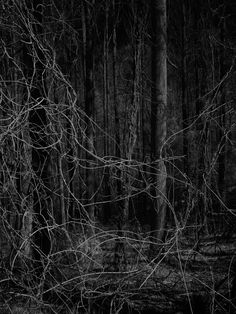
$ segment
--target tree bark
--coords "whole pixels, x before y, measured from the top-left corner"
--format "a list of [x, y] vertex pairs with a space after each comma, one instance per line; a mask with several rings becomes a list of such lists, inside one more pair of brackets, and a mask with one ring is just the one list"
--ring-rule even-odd
[[[36, 273], [41, 274], [44, 263], [44, 260], [50, 252], [51, 246], [50, 236], [48, 230], [48, 224], [50, 215], [49, 210], [50, 187], [49, 176], [49, 169], [50, 155], [47, 146], [48, 146], [46, 133], [47, 121], [46, 107], [47, 103], [45, 99], [44, 70], [44, 55], [42, 49], [39, 44], [40, 37], [43, 33], [42, 24], [42, 4], [40, 0], [35, 0], [28, 4], [28, 9], [34, 21], [32, 21], [34, 37], [29, 33], [28, 47], [24, 44], [23, 59], [25, 66], [25, 77], [29, 79], [27, 90], [28, 93], [26, 101], [33, 104], [29, 112], [29, 132], [32, 146], [31, 155], [31, 159], [33, 174], [32, 178], [33, 210], [35, 217], [33, 224], [33, 231], [35, 234], [33, 244], [33, 254], [35, 261]], [[27, 223], [31, 224], [32, 220], [31, 214], [27, 219]]]
[[[108, 156], [110, 155], [109, 146], [109, 106], [108, 108], [109, 100], [109, 33], [108, 35], [109, 27], [109, 20], [108, 22], [109, 14], [109, 4], [107, 0], [106, 0], [105, 5], [105, 27], [104, 31], [103, 50], [103, 116], [104, 150], [104, 157]], [[110, 216], [111, 218], [110, 211], [111, 192], [110, 185], [110, 180], [109, 169], [106, 163], [104, 167], [103, 178], [103, 182], [104, 196], [105, 202], [103, 206], [103, 211], [102, 215], [104, 223], [108, 223]]]
[[182, 17], [181, 38], [181, 85], [182, 110], [182, 114], [183, 140], [183, 144], [184, 166], [184, 171], [188, 177], [189, 174], [189, 154], [188, 133], [188, 120], [187, 95], [187, 58], [186, 53], [187, 49], [186, 44], [187, 44], [186, 33], [186, 9], [185, 0], [182, 0]]
[[[163, 239], [165, 225], [166, 209], [166, 167], [163, 157], [163, 148], [166, 137], [166, 118], [167, 96], [167, 51], [166, 12], [166, 0], [151, 0], [151, 7], [152, 31], [152, 80], [151, 103], [151, 146], [152, 178], [152, 189], [151, 193], [153, 197], [153, 206], [151, 212], [151, 226], [152, 236], [155, 242], [160, 243]], [[150, 249], [155, 251], [155, 243]]]
[[[219, 112], [219, 138], [218, 140], [220, 144], [219, 145], [218, 170], [218, 188], [219, 194], [223, 201], [225, 201], [225, 179], [226, 157], [226, 142], [225, 129], [226, 125], [225, 116], [226, 112], [225, 107], [225, 103], [226, 99], [225, 94], [225, 83], [221, 88], [219, 92], [220, 93], [219, 102], [220, 107]], [[225, 53], [225, 21], [224, 12], [222, 12], [222, 16], [220, 24], [220, 38], [221, 42], [219, 54], [220, 54], [219, 75], [221, 81], [226, 72], [225, 65], [226, 56]]]
[[[88, 217], [90, 221], [91, 227], [94, 220], [94, 183], [93, 157], [92, 157], [94, 150], [94, 133], [92, 123], [94, 115], [94, 72], [93, 37], [93, 27], [91, 24], [93, 23], [92, 16], [92, 9], [90, 4], [83, 0], [82, 5], [82, 17], [83, 39], [83, 46], [84, 68], [84, 98], [85, 102], [86, 124], [86, 173], [87, 191], [86, 195], [87, 203], [87, 211]], [[89, 227], [90, 231], [94, 228], [90, 228]]]
[[[113, 22], [112, 43], [113, 47], [112, 52], [112, 71], [113, 77], [112, 75], [113, 87], [113, 103], [114, 109], [115, 139], [115, 156], [119, 162], [121, 156], [121, 149], [120, 126], [119, 101], [118, 92], [118, 80], [117, 57], [117, 32], [118, 14], [116, 6], [116, 1], [112, 0]], [[120, 164], [117, 168], [116, 181], [116, 189], [115, 193], [118, 198], [122, 195], [122, 182]], [[115, 210], [111, 214], [117, 215], [122, 209], [122, 201], [116, 201], [114, 204]]]
[[140, 96], [140, 90], [141, 68], [141, 60], [142, 40], [141, 31], [139, 27], [137, 17], [138, 13], [136, 8], [135, 16], [134, 21], [134, 28], [135, 32], [134, 36], [133, 59], [133, 90], [131, 110], [130, 116], [129, 127], [129, 132], [127, 150], [126, 156], [127, 158], [127, 166], [125, 170], [125, 174], [126, 194], [124, 205], [124, 211], [123, 215], [124, 217], [124, 221], [127, 221], [129, 217], [129, 207], [130, 199], [132, 195], [132, 189], [131, 182], [130, 178], [132, 177], [132, 160], [137, 140], [138, 134], [138, 114], [140, 110], [140, 103], [141, 105]]

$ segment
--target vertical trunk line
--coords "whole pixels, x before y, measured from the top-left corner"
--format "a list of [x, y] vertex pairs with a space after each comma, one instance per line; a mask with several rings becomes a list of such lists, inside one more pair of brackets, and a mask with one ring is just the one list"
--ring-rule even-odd
[[87, 191], [86, 195], [87, 207], [87, 212], [89, 220], [91, 225], [88, 232], [93, 231], [92, 225], [94, 221], [94, 178], [93, 161], [94, 161], [92, 156], [94, 151], [94, 133], [92, 124], [94, 113], [94, 64], [93, 49], [92, 26], [90, 25], [92, 20], [91, 15], [92, 14], [90, 6], [86, 1], [82, 1], [82, 17], [83, 39], [84, 68], [85, 81], [84, 84], [85, 102], [86, 124], [86, 171]]
[[167, 55], [166, 8], [166, 0], [151, 0], [151, 7], [152, 31], [152, 80], [151, 103], [151, 157], [152, 165], [151, 169], [152, 173], [152, 184], [151, 193], [153, 197], [153, 204], [151, 214], [151, 234], [154, 241], [150, 248], [153, 253], [157, 250], [155, 243], [159, 243], [163, 240], [165, 224], [166, 210], [166, 168], [163, 156], [163, 147], [165, 143], [166, 135], [166, 120], [167, 98], [167, 65], [166, 61]]
[[187, 71], [187, 63], [186, 48], [187, 50], [186, 44], [187, 40], [186, 39], [186, 13], [185, 0], [183, 0], [182, 3], [182, 23], [181, 32], [182, 30], [181, 39], [181, 48], [182, 52], [181, 61], [181, 85], [182, 111], [182, 118], [183, 124], [182, 122], [183, 132], [183, 144], [184, 166], [184, 171], [188, 177], [189, 174], [189, 145], [187, 136], [188, 132], [188, 126], [189, 122], [188, 120], [187, 97], [186, 75]]

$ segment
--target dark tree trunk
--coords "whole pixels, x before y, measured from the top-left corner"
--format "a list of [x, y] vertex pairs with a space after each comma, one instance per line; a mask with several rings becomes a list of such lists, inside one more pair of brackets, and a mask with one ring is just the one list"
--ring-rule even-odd
[[[105, 157], [110, 155], [109, 147], [109, 119], [108, 121], [109, 114], [109, 110], [108, 106], [109, 102], [109, 33], [108, 35], [109, 29], [109, 20], [108, 22], [109, 14], [109, 4], [107, 0], [106, 0], [105, 7], [105, 27], [104, 31], [103, 54], [103, 122], [104, 152]], [[110, 186], [110, 182], [109, 167], [105, 164], [104, 168], [103, 177], [104, 198], [105, 202], [103, 206], [103, 211], [102, 215], [104, 223], [108, 223], [110, 216], [111, 218], [110, 211], [111, 191]]]
[[[226, 153], [226, 144], [225, 125], [226, 127], [225, 118], [226, 111], [225, 108], [225, 103], [226, 99], [225, 94], [225, 85], [224, 83], [219, 92], [220, 92], [220, 98], [219, 96], [220, 101], [219, 106], [220, 106], [219, 113], [219, 146], [218, 169], [218, 186], [219, 194], [223, 201], [225, 201], [225, 175]], [[225, 21], [224, 12], [222, 12], [222, 19], [220, 23], [220, 38], [221, 42], [220, 49], [219, 54], [220, 52], [220, 69], [219, 73], [220, 77], [220, 80], [222, 80], [226, 72], [225, 65], [226, 56], [225, 53], [225, 49], [226, 49], [224, 44], [225, 42]]]
[[[120, 134], [120, 118], [119, 111], [118, 88], [118, 80], [117, 75], [118, 77], [117, 60], [117, 30], [118, 14], [116, 10], [116, 5], [115, 0], [112, 0], [113, 21], [112, 46], [112, 70], [113, 78], [112, 76], [113, 90], [113, 100], [114, 112], [115, 134], [115, 155], [118, 161], [121, 157], [121, 150], [120, 143], [121, 145]], [[120, 167], [117, 167], [116, 191], [116, 194], [118, 198], [120, 197], [122, 192], [121, 173]], [[115, 204], [115, 209], [112, 213], [113, 215], [113, 212], [116, 216], [122, 209], [122, 202], [120, 201], [116, 201]]]
[[47, 116], [46, 112], [47, 102], [45, 99], [44, 70], [44, 55], [42, 49], [39, 45], [39, 42], [43, 33], [42, 24], [42, 4], [40, 0], [35, 0], [28, 4], [28, 9], [34, 21], [32, 22], [34, 35], [32, 38], [30, 32], [28, 40], [29, 44], [25, 43], [23, 55], [23, 59], [25, 66], [26, 77], [28, 80], [27, 95], [25, 101], [32, 104], [29, 113], [29, 131], [32, 146], [31, 155], [33, 175], [32, 179], [33, 201], [33, 211], [34, 215], [33, 226], [34, 237], [33, 248], [33, 255], [38, 275], [41, 273], [44, 260], [50, 252], [51, 246], [50, 236], [48, 230], [48, 224], [50, 215], [49, 208], [50, 189], [49, 174], [49, 166], [50, 156], [47, 148], [48, 144], [46, 132], [47, 122]]
[[[87, 212], [91, 225], [94, 221], [94, 188], [95, 182], [93, 166], [94, 166], [94, 160], [93, 156], [94, 148], [94, 134], [92, 122], [94, 117], [94, 67], [93, 34], [93, 28], [92, 7], [87, 1], [83, 1], [82, 6], [82, 16], [83, 38], [83, 47], [84, 69], [84, 98], [85, 102], [86, 124], [86, 173], [87, 191], [86, 195], [87, 203]], [[89, 228], [90, 232], [93, 229]]]
[[[167, 97], [167, 65], [166, 61], [167, 57], [167, 47], [166, 42], [167, 38], [166, 25], [166, 0], [153, 0], [151, 3], [152, 31], [152, 83], [151, 106], [151, 140], [152, 182], [152, 189], [151, 193], [153, 197], [153, 204], [151, 212], [151, 223], [152, 237], [158, 244], [163, 240], [165, 224], [166, 210], [166, 167], [163, 158], [163, 147], [166, 137], [166, 119]], [[156, 246], [151, 247], [151, 251], [156, 251]]]
[[189, 129], [188, 131], [189, 117], [188, 110], [187, 89], [187, 48], [186, 27], [186, 7], [185, 0], [182, 0], [182, 15], [181, 36], [181, 89], [182, 89], [181, 93], [182, 103], [182, 114], [183, 140], [183, 144], [184, 166], [184, 171], [188, 177], [189, 174], [189, 150], [188, 135]]
[[206, 180], [209, 180], [206, 176], [207, 170], [207, 159], [209, 155], [208, 151], [209, 149], [209, 143], [208, 139], [209, 131], [209, 123], [204, 115], [202, 114], [204, 109], [204, 99], [203, 97], [207, 89], [207, 84], [206, 77], [205, 73], [207, 72], [205, 61], [204, 50], [204, 41], [200, 39], [199, 34], [203, 36], [202, 32], [201, 23], [201, 18], [205, 12], [204, 11], [204, 6], [202, 3], [199, 7], [196, 3], [196, 7], [193, 7], [195, 36], [194, 41], [196, 54], [195, 55], [195, 111], [197, 122], [196, 126], [197, 136], [195, 145], [196, 147], [195, 151], [197, 155], [196, 162], [193, 158], [194, 166], [194, 176], [191, 180], [195, 180], [197, 189], [196, 194], [196, 209], [195, 213], [197, 226], [198, 225], [204, 226], [200, 230], [204, 230], [205, 228], [206, 233], [208, 229], [207, 222], [207, 195]]

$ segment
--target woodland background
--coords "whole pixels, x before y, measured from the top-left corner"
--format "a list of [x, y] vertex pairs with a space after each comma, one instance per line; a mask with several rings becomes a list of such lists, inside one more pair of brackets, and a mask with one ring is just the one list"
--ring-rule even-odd
[[235, 147], [236, 134], [235, 97], [236, 2], [232, 0], [129, 0], [4, 0], [0, 4], [0, 209], [0, 271], [0, 301], [1, 313], [129, 313], [234, 313], [236, 284], [235, 269], [236, 152]]

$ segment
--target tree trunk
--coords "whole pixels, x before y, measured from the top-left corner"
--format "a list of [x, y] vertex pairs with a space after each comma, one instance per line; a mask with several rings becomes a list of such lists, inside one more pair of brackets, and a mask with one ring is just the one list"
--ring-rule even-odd
[[184, 171], [188, 177], [189, 173], [189, 161], [190, 163], [189, 156], [188, 131], [188, 122], [189, 124], [188, 117], [188, 112], [187, 91], [187, 58], [186, 53], [187, 49], [186, 44], [187, 44], [186, 33], [186, 9], [185, 0], [182, 0], [182, 12], [181, 43], [181, 85], [182, 110], [182, 114], [183, 140], [183, 144], [184, 166]]
[[204, 13], [204, 6], [196, 4], [196, 8], [193, 8], [194, 12], [194, 28], [196, 33], [194, 39], [196, 55], [194, 64], [195, 66], [195, 111], [197, 122], [195, 131], [196, 130], [197, 137], [194, 144], [196, 157], [192, 159], [194, 170], [193, 178], [191, 178], [196, 185], [196, 205], [194, 214], [196, 218], [196, 226], [203, 226], [197, 229], [198, 231], [196, 235], [197, 239], [202, 231], [208, 233], [208, 226], [207, 217], [208, 205], [207, 203], [210, 197], [209, 192], [206, 187], [206, 182], [210, 182], [209, 173], [207, 176], [208, 170], [208, 163], [210, 142], [209, 141], [209, 122], [202, 113], [204, 109], [204, 100], [203, 96], [207, 89], [206, 74], [207, 70], [205, 62], [204, 45], [203, 39], [199, 40], [199, 33], [203, 38], [202, 29], [199, 25]]
[[[225, 177], [226, 155], [226, 140], [225, 129], [226, 125], [225, 118], [226, 111], [225, 108], [225, 103], [226, 99], [225, 94], [225, 83], [221, 88], [219, 92], [220, 93], [219, 102], [220, 109], [219, 110], [219, 140], [218, 138], [219, 143], [219, 147], [218, 168], [218, 188], [219, 194], [223, 201], [225, 201]], [[219, 54], [220, 52], [220, 62], [219, 67], [220, 65], [219, 73], [220, 79], [221, 81], [226, 72], [225, 65], [226, 56], [225, 55], [225, 51], [226, 47], [225, 42], [225, 21], [224, 12], [222, 12], [222, 20], [220, 24], [220, 36], [221, 42], [220, 49]]]
[[140, 90], [141, 68], [141, 59], [142, 39], [138, 23], [137, 16], [138, 12], [135, 12], [135, 18], [134, 25], [135, 33], [134, 40], [133, 65], [134, 63], [133, 70], [133, 90], [131, 111], [130, 115], [129, 128], [129, 133], [126, 157], [127, 157], [127, 166], [125, 170], [125, 175], [126, 193], [124, 205], [124, 211], [123, 215], [126, 222], [129, 217], [129, 205], [132, 192], [131, 180], [130, 179], [132, 176], [132, 158], [133, 156], [138, 134], [137, 135], [138, 129], [138, 114], [140, 110]]
[[89, 234], [93, 229], [92, 225], [94, 221], [94, 179], [93, 161], [94, 143], [94, 135], [92, 122], [94, 117], [94, 67], [93, 44], [93, 27], [90, 25], [93, 23], [92, 19], [92, 15], [91, 8], [90, 4], [83, 0], [82, 7], [82, 17], [83, 39], [83, 47], [84, 69], [84, 90], [86, 121], [86, 173], [87, 191], [86, 195], [87, 205], [87, 212], [91, 227], [90, 229]]
[[[33, 26], [34, 37], [29, 34], [29, 46], [25, 43], [23, 55], [23, 59], [25, 66], [25, 76], [29, 81], [27, 89], [28, 95], [25, 101], [33, 104], [29, 112], [29, 130], [32, 148], [31, 153], [32, 168], [33, 172], [32, 177], [33, 211], [34, 215], [33, 228], [34, 235], [33, 250], [33, 254], [35, 261], [36, 273], [41, 275], [45, 259], [50, 252], [51, 246], [50, 236], [48, 230], [48, 224], [50, 215], [49, 210], [50, 187], [49, 180], [49, 167], [50, 155], [47, 146], [48, 146], [46, 133], [47, 121], [46, 107], [47, 103], [45, 99], [44, 72], [44, 55], [42, 49], [39, 44], [39, 36], [43, 34], [42, 23], [42, 3], [38, 0], [36, 0], [28, 4], [28, 9], [34, 21]], [[27, 224], [31, 224], [32, 220], [30, 212], [27, 220]], [[28, 230], [24, 229], [27, 233], [31, 230], [29, 225]]]
[[[109, 102], [109, 33], [108, 35], [109, 28], [109, 24], [108, 20], [109, 14], [109, 4], [107, 0], [106, 0], [105, 7], [105, 27], [104, 31], [103, 52], [103, 126], [104, 148], [104, 157], [108, 156], [110, 155], [109, 146], [109, 119], [108, 121], [109, 114], [109, 110], [108, 106]], [[104, 168], [103, 177], [103, 188], [104, 192], [103, 193], [105, 202], [103, 206], [103, 211], [102, 215], [104, 223], [108, 223], [110, 216], [111, 218], [110, 211], [110, 207], [111, 195], [110, 182], [109, 167], [105, 164]]]
[[[116, 11], [116, 5], [115, 0], [112, 0], [113, 20], [113, 25], [112, 42], [113, 46], [112, 53], [112, 68], [113, 78], [112, 76], [113, 84], [113, 104], [114, 108], [115, 138], [115, 156], [119, 161], [121, 157], [121, 150], [120, 143], [121, 145], [120, 132], [120, 122], [119, 109], [118, 90], [118, 86], [117, 77], [118, 73], [117, 66], [117, 30], [118, 14]], [[121, 173], [120, 164], [117, 168], [116, 191], [115, 193], [118, 198], [120, 197], [122, 192]], [[120, 201], [116, 201], [115, 204], [115, 209], [112, 213], [116, 215], [121, 211], [122, 206], [122, 202]]]
[[[167, 47], [166, 38], [167, 34], [166, 29], [166, 0], [152, 0], [151, 5], [152, 31], [152, 80], [151, 103], [151, 146], [152, 178], [153, 184], [151, 193], [153, 197], [153, 206], [151, 212], [151, 228], [153, 240], [159, 244], [163, 239], [165, 225], [166, 209], [166, 167], [163, 158], [163, 148], [166, 137], [166, 118], [167, 96], [167, 65], [166, 61], [167, 57]], [[155, 252], [155, 243], [150, 249]]]

